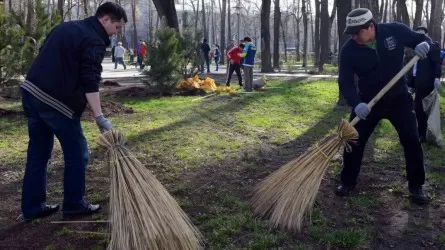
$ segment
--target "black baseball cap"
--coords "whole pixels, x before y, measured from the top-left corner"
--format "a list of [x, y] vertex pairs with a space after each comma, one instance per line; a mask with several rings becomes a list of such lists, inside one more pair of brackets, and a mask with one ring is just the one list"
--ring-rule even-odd
[[346, 27], [344, 31], [345, 35], [346, 34], [352, 35], [357, 34], [363, 29], [367, 29], [371, 23], [375, 22], [373, 18], [372, 12], [368, 9], [364, 8], [359, 8], [353, 10], [348, 13], [346, 20]]

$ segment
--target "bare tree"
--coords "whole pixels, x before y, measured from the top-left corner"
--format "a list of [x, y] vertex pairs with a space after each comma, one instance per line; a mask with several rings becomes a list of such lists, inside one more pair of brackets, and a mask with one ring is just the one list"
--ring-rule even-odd
[[383, 15], [382, 20], [385, 24], [388, 20], [388, 8], [389, 0], [383, 0], [385, 1], [385, 5]]
[[328, 0], [321, 0], [320, 5], [320, 57], [318, 67], [318, 71], [321, 72], [323, 71], [323, 66], [325, 62], [326, 62], [328, 58], [329, 48], [329, 44], [328, 40], [331, 38], [329, 38], [330, 28], [330, 22], [328, 8]]
[[294, 0], [294, 4], [295, 8], [294, 13], [295, 11], [296, 15], [294, 15], [294, 25], [297, 27], [293, 29], [296, 33], [296, 47], [297, 59], [298, 63], [301, 59], [300, 58], [300, 40], [300, 26], [301, 18], [302, 18], [300, 14], [300, 0], [296, 0], [296, 5]]
[[307, 70], [308, 62], [307, 63], [308, 56], [308, 19], [306, 6], [307, 4], [306, 0], [301, 0], [301, 3], [302, 7], [301, 7], [303, 22], [303, 30], [304, 28], [303, 35], [303, 47], [304, 45], [303, 52], [304, 50], [303, 67], [305, 67]]
[[273, 52], [273, 67], [276, 68], [280, 68], [279, 57], [279, 44], [281, 16], [280, 8], [279, 3], [280, 5], [280, 0], [274, 0], [274, 23], [273, 27], [274, 31]]
[[153, 0], [153, 2], [160, 18], [165, 18], [168, 26], [174, 28], [179, 31], [179, 26], [176, 11], [175, 4], [174, 0]]
[[413, 23], [413, 27], [417, 27], [421, 26], [422, 18], [422, 13], [424, 1], [422, 0], [415, 0], [416, 4], [416, 8], [415, 15]]
[[[315, 0], [315, 34], [316, 35], [312, 36], [314, 41], [314, 67], [318, 67], [319, 66], [320, 56], [320, 0]], [[311, 25], [312, 27], [312, 22]]]
[[270, 39], [271, 41], [270, 32], [270, 18], [271, 4], [271, 0], [262, 0], [261, 19], [261, 48], [262, 46], [261, 53], [261, 71], [264, 72], [273, 72], [272, 63], [271, 65], [271, 60]]
[[[337, 26], [338, 30], [339, 42], [338, 46], [340, 52], [343, 45], [346, 41], [347, 41], [348, 37], [345, 33], [344, 35], [344, 30], [346, 26], [346, 19], [347, 15], [351, 10], [352, 6], [350, 1], [345, 1], [339, 0], [337, 3]], [[347, 103], [344, 97], [342, 96], [340, 90], [339, 93], [339, 99], [337, 104], [340, 105], [346, 105]], [[340, 60], [340, 55], [339, 58]]]
[[204, 33], [204, 38], [208, 40], [209, 39], [208, 34], [207, 28], [206, 25], [207, 21], [206, 23], [205, 7], [204, 0], [202, 0], [202, 25]]
[[407, 25], [408, 26], [410, 26], [410, 20], [408, 10], [406, 4], [406, 0], [394, 0], [397, 1], [396, 21], [401, 22]]
[[[224, 51], [226, 46], [225, 41], [226, 43], [225, 30], [226, 10], [227, 4], [227, 0], [222, 0], [221, 17], [221, 23], [220, 28], [221, 26], [220, 33], [220, 37], [221, 51]], [[226, 56], [224, 55], [220, 57], [221, 63], [222, 64], [224, 64], [225, 58]], [[229, 1], [230, 3], [230, 0]]]
[[27, 10], [26, 27], [26, 35], [30, 35], [33, 34], [33, 25], [35, 17], [34, 1], [32, 0], [28, 0], [27, 6]]
[[[85, 17], [88, 17], [88, 2], [87, 0], [83, 0], [84, 14]], [[120, 0], [119, 0], [119, 4], [120, 4]]]
[[136, 16], [136, 12], [137, 0], [131, 0], [131, 11], [132, 15], [133, 29], [133, 48], [137, 48], [138, 46], [138, 42], [137, 27], [136, 22], [137, 24]]
[[443, 14], [442, 10], [443, 0], [431, 0], [431, 14], [428, 26], [429, 34], [429, 35], [432, 39], [433, 40], [437, 41], [441, 41], [441, 25], [443, 18]]
[[[231, 7], [230, 2], [232, 1], [228, 0], [227, 3], [228, 1], [227, 17], [228, 34], [228, 39], [232, 39], [233, 38], [232, 35], [231, 26], [232, 28], [231, 17]], [[236, 42], [238, 42], [237, 40]]]

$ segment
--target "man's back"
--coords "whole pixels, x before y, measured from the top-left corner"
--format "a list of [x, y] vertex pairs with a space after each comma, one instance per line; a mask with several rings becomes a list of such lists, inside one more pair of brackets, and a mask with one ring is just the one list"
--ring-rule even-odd
[[125, 49], [123, 46], [119, 46], [115, 48], [115, 57], [119, 58], [123, 58], [126, 50]]
[[47, 37], [38, 55], [28, 73], [26, 79], [46, 93], [60, 101], [72, 109], [79, 115], [83, 110], [86, 104], [85, 92], [98, 91], [98, 84], [101, 79], [100, 75], [102, 71], [101, 63], [104, 57], [106, 47], [109, 46], [109, 38], [104, 29], [96, 17], [90, 17], [84, 20], [68, 22], [63, 23], [54, 28]]

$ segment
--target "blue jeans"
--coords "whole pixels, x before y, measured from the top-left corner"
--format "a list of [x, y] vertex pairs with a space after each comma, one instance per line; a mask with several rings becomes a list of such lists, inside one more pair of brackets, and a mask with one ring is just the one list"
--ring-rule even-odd
[[28, 147], [26, 168], [23, 182], [22, 195], [22, 210], [24, 217], [31, 217], [39, 213], [46, 205], [47, 162], [51, 157], [54, 141], [54, 134], [58, 139], [62, 148], [64, 156], [65, 167], [64, 174], [64, 195], [63, 210], [66, 211], [76, 210], [87, 205], [84, 199], [85, 191], [85, 176], [89, 155], [87, 142], [83, 134], [79, 118], [70, 119], [46, 104], [42, 102], [26, 91], [22, 89], [22, 102], [25, 113], [28, 119], [28, 123], [29, 143]]
[[113, 69], [117, 69], [118, 64], [122, 64], [124, 68], [125, 69], [126, 69], [126, 65], [124, 61], [124, 58], [120, 57], [116, 57], [115, 60], [115, 68]]

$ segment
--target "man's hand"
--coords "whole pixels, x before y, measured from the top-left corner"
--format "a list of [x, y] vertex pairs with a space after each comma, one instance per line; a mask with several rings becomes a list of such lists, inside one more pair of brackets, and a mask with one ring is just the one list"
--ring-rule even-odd
[[441, 87], [441, 83], [439, 78], [435, 78], [434, 85], [435, 88], [438, 89]]
[[103, 114], [100, 115], [96, 117], [95, 116], [96, 123], [101, 133], [108, 131], [112, 129], [112, 125], [110, 121], [106, 118], [105, 118]]
[[366, 120], [366, 118], [370, 112], [370, 109], [369, 109], [367, 104], [365, 103], [360, 103], [355, 107], [354, 111], [357, 116], [362, 120]]
[[425, 42], [420, 43], [416, 46], [414, 50], [416, 55], [420, 57], [420, 59], [424, 59], [426, 58], [429, 51], [430, 47], [428, 43], [424, 41]]

